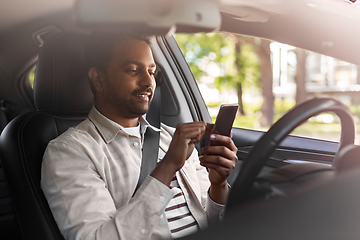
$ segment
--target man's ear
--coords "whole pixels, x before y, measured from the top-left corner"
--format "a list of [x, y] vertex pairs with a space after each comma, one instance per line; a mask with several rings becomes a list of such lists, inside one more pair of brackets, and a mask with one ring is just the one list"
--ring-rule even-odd
[[102, 91], [103, 89], [103, 74], [100, 69], [99, 69], [96, 67], [92, 67], [88, 72], [88, 76], [93, 85], [95, 90], [98, 91]]

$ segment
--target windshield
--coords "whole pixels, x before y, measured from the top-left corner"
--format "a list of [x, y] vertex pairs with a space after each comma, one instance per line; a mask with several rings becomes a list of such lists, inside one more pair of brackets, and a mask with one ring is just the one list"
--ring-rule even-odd
[[[295, 105], [314, 97], [334, 97], [348, 106], [354, 115], [357, 126], [360, 115], [360, 68], [355, 65], [330, 57], [288, 45], [268, 40], [226, 33], [199, 33], [197, 34], [176, 34], [175, 38], [194, 75], [213, 121], [215, 120], [220, 104], [233, 103], [238, 103], [240, 107], [234, 125], [236, 127], [266, 131], [271, 125]], [[306, 123], [297, 128], [291, 135], [295, 135], [333, 141], [340, 141], [340, 126], [338, 117], [330, 113], [325, 113], [312, 118]]]

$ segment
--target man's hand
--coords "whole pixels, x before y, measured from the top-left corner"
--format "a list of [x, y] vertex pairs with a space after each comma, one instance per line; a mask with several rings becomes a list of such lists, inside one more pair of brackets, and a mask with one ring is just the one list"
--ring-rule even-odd
[[176, 171], [177, 171], [183, 166], [185, 162], [190, 156], [194, 149], [196, 145], [203, 137], [208, 135], [212, 132], [213, 124], [202, 122], [193, 122], [191, 123], [182, 123], [178, 125], [174, 134], [168, 150], [162, 161], [158, 165], [152, 173], [151, 176], [155, 177], [160, 181], [167, 185], [169, 185]]
[[212, 142], [212, 146], [203, 147], [201, 151], [203, 155], [200, 158], [200, 164], [205, 167], [209, 168], [209, 179], [211, 183], [210, 191], [209, 193], [211, 198], [216, 202], [222, 204], [226, 203], [227, 192], [228, 194], [227, 178], [233, 170], [238, 159], [236, 153], [237, 153], [237, 149], [234, 143], [230, 137], [225, 136], [216, 134], [212, 134], [210, 137], [210, 141]]

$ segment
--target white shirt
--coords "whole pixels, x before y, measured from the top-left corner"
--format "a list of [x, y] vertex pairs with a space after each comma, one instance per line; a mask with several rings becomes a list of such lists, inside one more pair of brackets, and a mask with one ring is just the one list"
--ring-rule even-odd
[[165, 215], [169, 224], [169, 228], [173, 238], [177, 238], [185, 236], [195, 232], [198, 230], [198, 225], [196, 221], [189, 210], [184, 194], [178, 183], [178, 182], [175, 176], [170, 184], [170, 187], [174, 197], [171, 199], [165, 210]]
[[[70, 129], [49, 143], [43, 158], [41, 185], [55, 219], [65, 239], [127, 239], [169, 239], [171, 236], [165, 214], [165, 209], [173, 195], [172, 191], [166, 186], [156, 179], [148, 176], [133, 197], [139, 176], [142, 156], [141, 141], [139, 137], [125, 132], [123, 127], [108, 119], [102, 115], [93, 107], [87, 119], [74, 128]], [[181, 170], [176, 173], [179, 185], [183, 191], [190, 211], [201, 229], [207, 227], [207, 219], [217, 221], [223, 206], [215, 203], [210, 199], [207, 193], [209, 186], [208, 175], [204, 167], [200, 166], [197, 151], [194, 151]], [[171, 141], [174, 129], [162, 124], [160, 131], [159, 159], [163, 158]], [[153, 128], [145, 119], [140, 118], [140, 122]]]

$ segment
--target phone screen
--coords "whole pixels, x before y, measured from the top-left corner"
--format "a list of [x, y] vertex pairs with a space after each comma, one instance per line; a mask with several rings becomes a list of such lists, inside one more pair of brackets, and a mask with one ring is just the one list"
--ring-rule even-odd
[[216, 120], [214, 128], [213, 133], [219, 134], [227, 136], [230, 136], [231, 131], [234, 120], [237, 112], [238, 106], [237, 104], [230, 104], [228, 105], [221, 105]]

